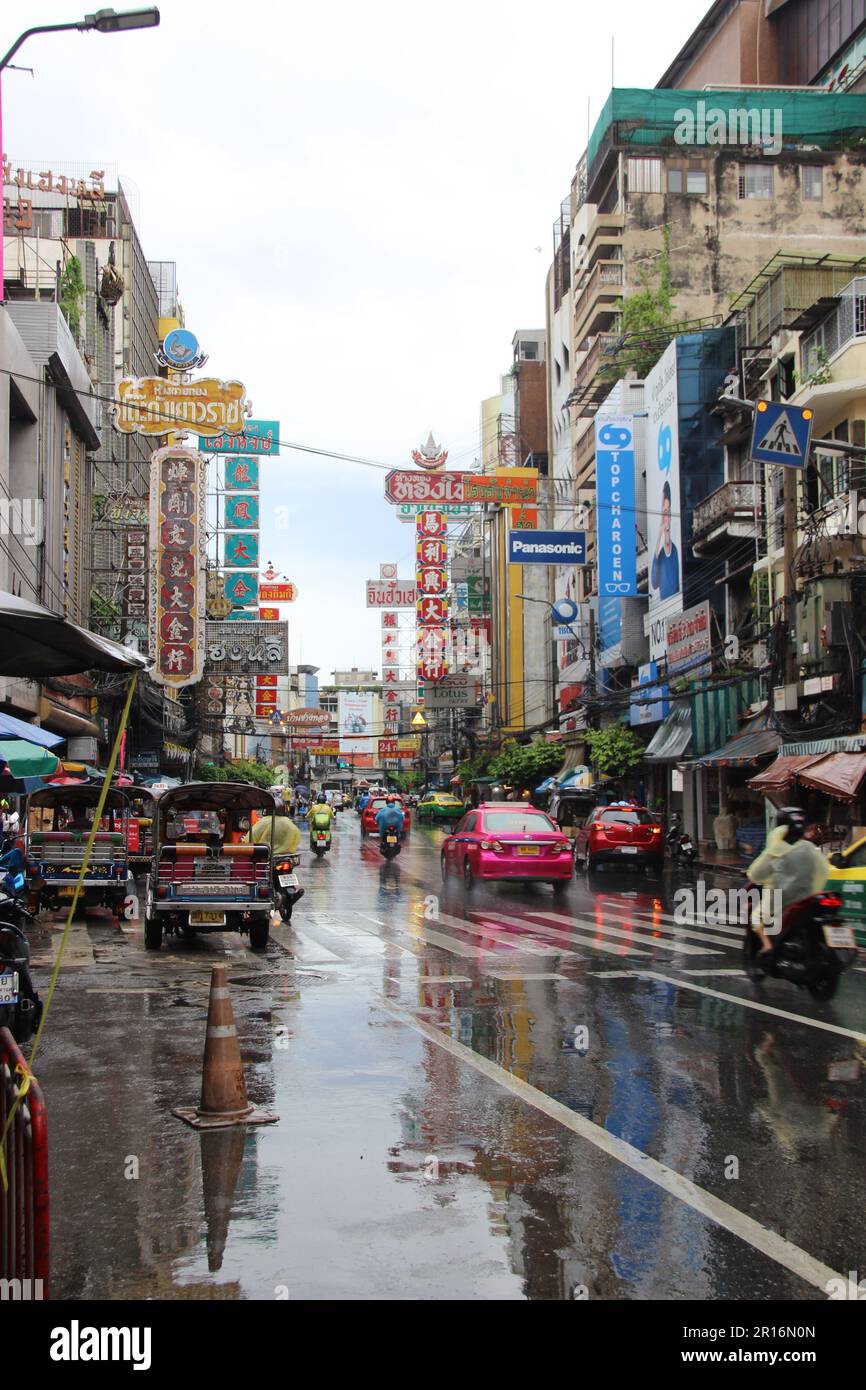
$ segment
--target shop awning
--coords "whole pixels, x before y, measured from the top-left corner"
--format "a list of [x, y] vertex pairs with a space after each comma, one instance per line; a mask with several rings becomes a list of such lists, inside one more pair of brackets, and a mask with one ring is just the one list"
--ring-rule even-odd
[[717, 750], [698, 759], [694, 765], [703, 767], [752, 766], [758, 759], [777, 753], [781, 745], [781, 735], [771, 726], [772, 714], [766, 710], [748, 720], [740, 732]]
[[861, 783], [866, 775], [866, 753], [843, 753], [831, 754], [814, 762], [812, 766], [798, 773], [797, 780], [801, 785], [817, 790], [835, 799], [850, 801], [856, 799]]
[[0, 675], [37, 678], [78, 673], [92, 669], [111, 672], [130, 672], [148, 668], [149, 660], [115, 642], [97, 635], [76, 625], [41, 605], [4, 591], [0, 595]]
[[652, 762], [678, 761], [683, 759], [689, 748], [692, 735], [691, 712], [690, 705], [683, 700], [666, 718], [661, 724], [649, 744], [644, 755], [644, 761]]
[[783, 792], [794, 783], [799, 773], [822, 760], [822, 755], [794, 755], [780, 754], [772, 764], [755, 777], [748, 780], [747, 786], [768, 796]]
[[4, 712], [0, 714], [0, 737], [24, 739], [50, 749], [56, 747], [65, 741], [63, 736], [55, 734], [36, 725], [19, 719]]

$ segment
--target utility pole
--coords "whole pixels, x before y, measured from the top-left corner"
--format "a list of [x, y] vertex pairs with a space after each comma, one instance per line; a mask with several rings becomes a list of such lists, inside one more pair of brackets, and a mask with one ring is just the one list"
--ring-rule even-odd
[[798, 470], [785, 466], [783, 484], [783, 554], [785, 602], [784, 611], [786, 631], [785, 660], [784, 664], [785, 684], [796, 683], [799, 666], [796, 641], [791, 639], [795, 631], [795, 594], [796, 590], [794, 568], [798, 519], [797, 493], [798, 485]]

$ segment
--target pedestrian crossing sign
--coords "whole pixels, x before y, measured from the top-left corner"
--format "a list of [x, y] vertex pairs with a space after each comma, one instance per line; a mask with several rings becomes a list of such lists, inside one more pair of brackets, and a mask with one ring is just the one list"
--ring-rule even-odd
[[808, 461], [814, 412], [809, 409], [778, 402], [758, 401], [756, 406], [750, 454], [755, 461], [767, 464], [781, 464], [794, 467], [804, 467]]

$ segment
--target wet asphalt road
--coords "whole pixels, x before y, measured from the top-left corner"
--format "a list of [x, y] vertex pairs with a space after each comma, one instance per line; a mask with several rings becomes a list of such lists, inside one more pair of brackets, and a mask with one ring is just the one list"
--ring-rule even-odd
[[[146, 954], [139, 921], [117, 930], [102, 912], [74, 927], [36, 1070], [48, 1101], [52, 1176], [53, 1298], [595, 1299], [824, 1299], [827, 1279], [866, 1267], [866, 959], [844, 978], [835, 1001], [823, 1004], [779, 981], [757, 993], [740, 972], [739, 929], [673, 921], [673, 885], [623, 873], [578, 878], [566, 897], [554, 900], [549, 887], [494, 887], [467, 898], [460, 882], [443, 893], [439, 871], [440, 830], [414, 828], [400, 860], [385, 866], [373, 844], [362, 845], [354, 812], [337, 821], [331, 857], [301, 866], [307, 895], [261, 956], [227, 933]], [[227, 963], [250, 1098], [279, 1112], [278, 1126], [199, 1135], [171, 1116], [171, 1106], [197, 1102], [210, 974], [214, 961]], [[34, 975], [43, 988], [63, 922], [43, 917], [33, 937]]]

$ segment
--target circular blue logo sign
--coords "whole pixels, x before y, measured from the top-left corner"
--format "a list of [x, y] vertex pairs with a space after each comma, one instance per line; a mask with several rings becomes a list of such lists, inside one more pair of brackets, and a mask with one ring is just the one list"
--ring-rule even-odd
[[556, 601], [552, 606], [552, 613], [554, 618], [557, 623], [567, 625], [574, 621], [579, 612], [579, 607], [574, 601], [568, 598], [564, 598]]
[[666, 472], [670, 470], [672, 462], [672, 452], [673, 448], [672, 431], [670, 425], [665, 425], [658, 432], [658, 467], [661, 472]]
[[184, 368], [192, 363], [199, 356], [199, 344], [195, 335], [190, 331], [184, 328], [179, 328], [171, 331], [166, 337], [163, 344], [163, 352], [166, 359], [175, 367]]

